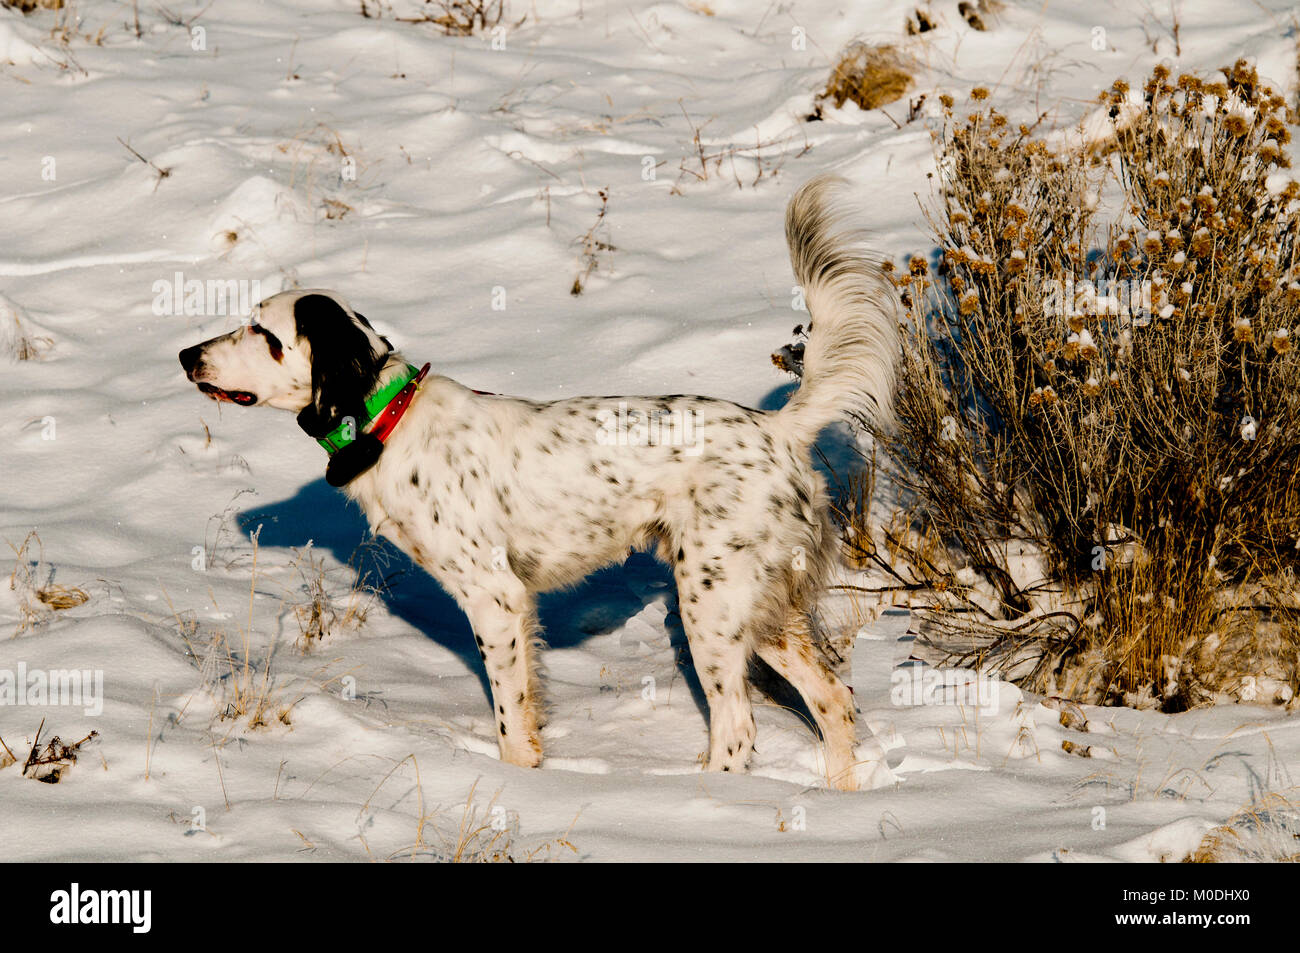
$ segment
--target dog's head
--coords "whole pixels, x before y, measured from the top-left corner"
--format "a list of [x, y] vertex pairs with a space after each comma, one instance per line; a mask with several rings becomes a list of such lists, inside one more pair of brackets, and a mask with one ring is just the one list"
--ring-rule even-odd
[[373, 330], [368, 321], [334, 292], [309, 289], [279, 293], [258, 304], [249, 323], [234, 331], [180, 351], [179, 358], [188, 378], [211, 398], [247, 406], [265, 405], [297, 412], [300, 425], [310, 436], [323, 437], [349, 416], [359, 420], [364, 417], [364, 405], [391, 350], [389, 342]]

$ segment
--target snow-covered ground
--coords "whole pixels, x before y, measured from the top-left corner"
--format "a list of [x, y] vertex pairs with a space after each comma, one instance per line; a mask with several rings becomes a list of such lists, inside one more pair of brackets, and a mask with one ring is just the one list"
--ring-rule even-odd
[[[781, 229], [784, 200], [810, 175], [834, 169], [858, 182], [878, 248], [895, 258], [929, 250], [918, 208], [933, 167], [929, 132], [939, 92], [989, 85], [1000, 109], [1067, 128], [1117, 75], [1138, 78], [1159, 58], [1206, 70], [1251, 54], [1264, 74], [1294, 95], [1297, 27], [1287, 0], [1186, 0], [1178, 4], [1178, 58], [1167, 4], [1010, 2], [976, 32], [947, 0], [924, 4], [938, 28], [911, 38], [902, 29], [916, 3], [819, 0], [630, 3], [574, 0], [512, 4], [505, 33], [455, 38], [405, 17], [429, 5], [350, 0], [141, 4], [137, 37], [130, 2], [68, 1], [78, 14], [0, 10], [0, 337], [10, 352], [25, 338], [38, 359], [5, 362], [0, 382], [0, 535], [15, 547], [35, 528], [45, 555], [31, 585], [81, 587], [89, 600], [24, 624], [31, 588], [0, 586], [0, 675], [74, 669], [103, 674], [102, 713], [81, 705], [0, 705], [0, 737], [20, 762], [0, 769], [0, 835], [7, 859], [359, 859], [472, 853], [490, 843], [516, 859], [1179, 860], [1239, 809], [1290, 794], [1300, 723], [1272, 705], [1234, 705], [1171, 716], [1120, 709], [1065, 710], [1004, 685], [986, 706], [892, 704], [887, 675], [906, 616], [888, 615], [866, 629], [856, 692], [867, 722], [890, 748], [897, 786], [853, 795], [825, 789], [812, 736], [792, 710], [759, 706], [758, 752], [749, 776], [701, 775], [707, 721], [664, 569], [641, 555], [543, 603], [551, 716], [542, 771], [499, 764], [491, 709], [469, 627], [448, 597], [393, 549], [366, 550], [362, 517], [323, 481], [324, 456], [286, 414], [213, 405], [182, 378], [176, 352], [238, 321], [185, 300], [186, 282], [239, 281], [254, 300], [291, 285], [336, 287], [412, 358], [476, 388], [544, 399], [586, 393], [702, 393], [770, 408], [789, 387], [768, 357], [799, 321]], [[912, 97], [927, 96], [911, 122], [907, 100], [868, 114], [851, 107], [805, 122], [836, 50], [853, 38], [903, 43], [921, 65]], [[299, 638], [314, 559], [336, 610], [346, 609], [352, 558], [388, 576], [390, 587], [304, 653]], [[67, 744], [97, 730], [56, 785], [20, 773], [41, 721]], [[224, 715], [241, 685], [270, 700], [264, 727]], [[583, 295], [569, 293], [588, 266], [581, 238], [597, 223], [604, 189], [608, 203]], [[839, 598], [826, 607], [837, 624], [856, 627], [874, 608]]]

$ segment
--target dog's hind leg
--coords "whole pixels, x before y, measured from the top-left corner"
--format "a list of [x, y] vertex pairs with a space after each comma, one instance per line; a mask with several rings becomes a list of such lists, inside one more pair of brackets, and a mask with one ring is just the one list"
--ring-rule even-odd
[[728, 586], [707, 574], [693, 573], [680, 562], [676, 567], [677, 585], [683, 623], [696, 671], [709, 706], [709, 749], [707, 771], [743, 771], [753, 751], [756, 729], [747, 687], [747, 676], [751, 647], [741, 607], [751, 604], [750, 600], [730, 591]]
[[808, 613], [796, 607], [787, 609], [781, 632], [758, 645], [757, 653], [763, 660], [797, 689], [815, 720], [823, 740], [827, 775], [831, 784], [842, 790], [857, 790], [863, 786], [873, 786], [870, 781], [873, 765], [859, 760], [856, 743], [855, 711], [851, 691], [826, 663], [812, 638]]
[[540, 728], [541, 703], [537, 685], [534, 644], [539, 631], [534, 600], [515, 579], [515, 586], [470, 589], [462, 603], [472, 626], [478, 647], [490, 680], [501, 760], [524, 767], [537, 767], [542, 759]]

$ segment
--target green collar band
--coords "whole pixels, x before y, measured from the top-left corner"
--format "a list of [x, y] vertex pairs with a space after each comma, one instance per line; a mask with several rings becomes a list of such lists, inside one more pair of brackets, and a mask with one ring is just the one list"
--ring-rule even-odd
[[404, 387], [419, 375], [419, 369], [412, 365], [408, 364], [404, 373], [399, 375], [366, 398], [365, 405], [367, 420], [358, 422], [345, 419], [340, 425], [318, 441], [325, 450], [332, 454], [355, 442], [358, 436], [388, 405]]

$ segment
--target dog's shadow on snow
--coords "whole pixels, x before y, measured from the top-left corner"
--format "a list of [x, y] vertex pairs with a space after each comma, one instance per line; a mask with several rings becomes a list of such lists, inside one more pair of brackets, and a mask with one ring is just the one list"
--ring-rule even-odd
[[[467, 617], [435, 580], [390, 541], [372, 535], [360, 508], [321, 478], [302, 487], [293, 497], [261, 506], [250, 506], [235, 517], [245, 535], [261, 527], [258, 545], [299, 549], [309, 544], [341, 563], [351, 563], [377, 591], [388, 612], [457, 655], [479, 677], [485, 696], [490, 699], [490, 686]], [[689, 660], [689, 651], [678, 613], [671, 572], [648, 554], [634, 552], [623, 565], [607, 567], [592, 574], [578, 588], [541, 595], [538, 610], [546, 642], [553, 649], [571, 648], [591, 637], [616, 632], [651, 603], [665, 601], [669, 611], [664, 623], [678, 666], [700, 711], [708, 712], [704, 694]], [[644, 649], [643, 640], [629, 634], [621, 644], [630, 662]]]
[[[259, 545], [299, 549], [310, 543], [342, 563], [352, 563], [377, 589], [388, 612], [456, 654], [479, 677], [485, 696], [490, 699], [490, 682], [482, 664], [469, 622], [451, 597], [400, 549], [381, 537], [373, 536], [360, 509], [322, 478], [303, 486], [293, 497], [261, 506], [250, 506], [235, 517], [245, 535], [261, 526]], [[546, 594], [539, 598], [539, 615], [547, 643], [554, 649], [571, 648], [591, 637], [617, 632], [653, 602], [664, 602], [668, 610], [664, 623], [677, 667], [703, 717], [708, 718], [707, 701], [692, 665], [670, 570], [647, 553], [633, 553], [624, 564], [600, 569], [574, 589]], [[862, 457], [847, 427], [830, 427], [818, 439], [813, 464], [827, 476], [841, 479], [862, 465]], [[779, 702], [805, 714], [801, 699], [792, 691], [780, 691], [780, 680], [756, 659], [763, 689]], [[760, 402], [759, 409], [772, 411], [784, 405], [796, 385], [792, 384], [774, 390]], [[635, 632], [629, 629], [621, 644], [629, 663], [647, 649]]]
[[[812, 455], [814, 468], [821, 472], [833, 488], [836, 482], [843, 482], [852, 474], [862, 469], [864, 464], [864, 456], [848, 424], [836, 423], [824, 429], [814, 444]], [[778, 410], [785, 405], [798, 386], [798, 381], [774, 389], [760, 401], [757, 409], [769, 412]]]

